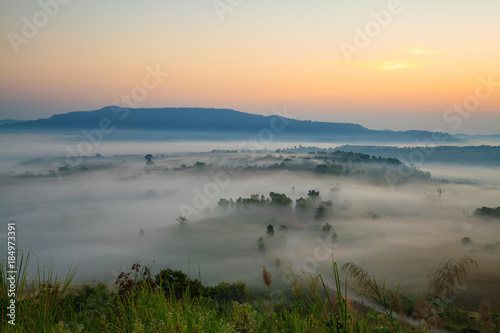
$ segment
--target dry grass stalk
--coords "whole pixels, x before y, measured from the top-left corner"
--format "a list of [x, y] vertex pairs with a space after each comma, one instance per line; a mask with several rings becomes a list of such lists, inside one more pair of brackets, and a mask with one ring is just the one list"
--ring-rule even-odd
[[302, 295], [302, 291], [303, 289], [301, 284], [295, 276], [294, 279], [292, 281], [292, 290], [293, 294], [297, 297], [301, 297]]
[[435, 309], [430, 308], [429, 305], [423, 297], [420, 297], [417, 302], [415, 306], [414, 312], [415, 312], [417, 318], [421, 320], [425, 320], [427, 324], [431, 327], [438, 328], [442, 325], [441, 319], [437, 313]]
[[481, 303], [479, 308], [480, 320], [484, 323], [491, 321], [491, 305], [488, 299], [486, 298], [484, 298]]
[[414, 311], [418, 319], [425, 319], [428, 315], [429, 306], [425, 299], [422, 297], [420, 297], [415, 305], [415, 307]]
[[[327, 300], [325, 300], [325, 310], [330, 314], [334, 313], [337, 317], [341, 315], [341, 311], [339, 307], [343, 305], [338, 301], [330, 302]], [[345, 295], [340, 296], [342, 297], [346, 304], [350, 314], [353, 315], [357, 313], [353, 310], [352, 302], [353, 304], [352, 299], [351, 299]]]
[[491, 305], [488, 299], [484, 298], [481, 303], [479, 309], [479, 314], [480, 320], [484, 325], [484, 332], [488, 333], [493, 332], [493, 328], [492, 313]]
[[270, 273], [263, 265], [263, 270], [262, 274], [263, 280], [264, 285], [268, 288], [270, 288], [272, 283], [272, 278]]
[[397, 313], [398, 314], [402, 314], [403, 312], [403, 307], [402, 302], [400, 296], [391, 291], [388, 291], [389, 298], [389, 302], [390, 304], [394, 304], [393, 308], [393, 312]]
[[437, 269], [428, 279], [430, 294], [434, 297], [440, 298], [454, 293], [458, 285], [464, 281], [471, 267], [475, 266], [477, 269], [477, 262], [469, 257], [464, 257], [457, 261], [452, 259], [440, 264]]
[[435, 328], [440, 328], [442, 327], [442, 323], [441, 319], [437, 313], [435, 309], [431, 309], [431, 316], [427, 318], [427, 322], [430, 327]]
[[363, 269], [352, 262], [348, 262], [341, 267], [341, 270], [346, 271], [349, 275], [355, 287], [360, 289], [365, 292], [369, 292], [372, 288], [371, 279], [367, 272]]

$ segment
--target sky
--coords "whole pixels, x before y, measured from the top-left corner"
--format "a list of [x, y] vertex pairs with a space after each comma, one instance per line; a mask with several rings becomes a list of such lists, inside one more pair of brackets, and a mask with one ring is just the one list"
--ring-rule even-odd
[[473, 134], [500, 134], [500, 1], [496, 0], [412, 0], [363, 0], [353, 1], [323, 0], [290, 0], [286, 1], [258, 0], [154, 0], [144, 1], [122, 0], [30, 0], [16, 1], [0, 0], [0, 119], [36, 119], [70, 111], [93, 110], [109, 105], [136, 107], [217, 107], [267, 115], [284, 108], [297, 119], [358, 123], [368, 128], [400, 130], [417, 129]]

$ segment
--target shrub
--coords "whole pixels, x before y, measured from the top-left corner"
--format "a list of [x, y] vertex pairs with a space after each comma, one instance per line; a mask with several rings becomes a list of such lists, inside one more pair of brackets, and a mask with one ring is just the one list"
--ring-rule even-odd
[[198, 297], [206, 295], [206, 289], [198, 279], [192, 280], [184, 273], [179, 270], [173, 270], [169, 268], [160, 271], [155, 277], [155, 283], [161, 287], [166, 297], [167, 298], [172, 297], [176, 299], [182, 299], [186, 293], [193, 297]]
[[207, 287], [207, 296], [213, 299], [220, 304], [228, 303], [234, 301], [241, 303], [249, 300], [249, 292], [245, 282], [239, 281], [231, 284], [226, 282], [221, 282], [213, 287]]

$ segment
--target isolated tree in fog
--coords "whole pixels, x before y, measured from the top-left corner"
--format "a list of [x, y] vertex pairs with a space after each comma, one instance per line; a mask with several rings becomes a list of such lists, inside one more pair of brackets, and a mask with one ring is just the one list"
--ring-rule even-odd
[[312, 198], [316, 198], [319, 197], [320, 192], [315, 190], [309, 190], [308, 193], [308, 197]]
[[309, 206], [310, 200], [306, 199], [305, 199], [302, 197], [298, 199], [296, 199], [296, 203], [295, 208], [297, 210], [307, 210]]
[[320, 204], [315, 211], [314, 219], [316, 220], [320, 220], [325, 218], [327, 214], [327, 213], [331, 213], [333, 208], [333, 203], [330, 199], [329, 201], [325, 201]]
[[274, 235], [274, 229], [273, 225], [269, 224], [266, 229], [267, 234], [271, 236]]
[[331, 241], [334, 242], [338, 242], [338, 237], [337, 233], [334, 232], [332, 236], [331, 237]]
[[218, 203], [219, 206], [225, 210], [227, 209], [230, 204], [230, 201], [226, 199], [222, 198], [221, 198]]
[[263, 251], [264, 253], [265, 248], [264, 239], [261, 237], [259, 237], [257, 241], [258, 251], [262, 253]]
[[466, 237], [464, 237], [461, 241], [463, 245], [465, 245], [473, 243], [471, 239], [472, 238]]
[[319, 205], [315, 211], [314, 219], [317, 220], [323, 219], [324, 218], [326, 214], [325, 207], [323, 205]]
[[292, 199], [291, 199], [284, 194], [272, 192], [270, 192], [269, 196], [271, 199], [271, 203], [272, 205], [281, 206], [290, 206], [292, 202]]
[[153, 156], [150, 154], [148, 154], [143, 157], [146, 159], [146, 163], [147, 165], [151, 165], [155, 163], [152, 160]]
[[189, 221], [185, 216], [180, 216], [175, 220], [178, 221], [180, 225], [178, 226], [183, 227], [187, 226], [187, 225]]

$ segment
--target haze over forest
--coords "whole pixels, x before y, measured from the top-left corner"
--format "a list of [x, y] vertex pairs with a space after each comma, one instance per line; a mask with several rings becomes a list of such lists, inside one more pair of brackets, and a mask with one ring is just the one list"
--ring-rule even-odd
[[[253, 287], [259, 288], [258, 268], [264, 264], [271, 267], [278, 258], [284, 267], [306, 268], [302, 261], [312, 255], [325, 223], [330, 224], [338, 238], [334, 246], [334, 259], [340, 262], [353, 261], [393, 284], [401, 280], [406, 293], [425, 290], [426, 277], [438, 263], [448, 258], [473, 254], [482, 269], [472, 274], [474, 283], [468, 285], [472, 298], [477, 300], [476, 289], [497, 277], [500, 258], [495, 247], [500, 238], [497, 221], [472, 216], [477, 208], [499, 206], [498, 146], [448, 146], [447, 156], [459, 156], [472, 162], [465, 168], [448, 157], [449, 162], [436, 160], [443, 153], [440, 145], [428, 153], [429, 147], [405, 148], [411, 152], [428, 155], [430, 160], [417, 165], [402, 162], [412, 157], [393, 146], [392, 150], [380, 147], [375, 155], [358, 152], [363, 146], [326, 147], [325, 143], [305, 145], [288, 142], [255, 140], [253, 149], [249, 141], [234, 142], [110, 141], [104, 140], [97, 145], [87, 141], [88, 154], [78, 154], [78, 146], [85, 137], [46, 132], [31, 134], [3, 134], [2, 155], [10, 159], [2, 162], [2, 211], [6, 220], [16, 220], [22, 233], [20, 249], [34, 252], [42, 262], [53, 261], [61, 271], [73, 261], [79, 265], [78, 281], [111, 281], [119, 271], [138, 258], [159, 267], [169, 267], [197, 273], [199, 268], [206, 283], [245, 280]], [[271, 192], [285, 194], [292, 202], [282, 209], [253, 204], [239, 207], [226, 206], [220, 202], [255, 196], [268, 198]], [[320, 193], [302, 212], [298, 207], [299, 198], [307, 198], [311, 189]], [[313, 219], [321, 202], [331, 202], [327, 214], [320, 219]], [[257, 239], [263, 236], [269, 250], [262, 254], [257, 251]], [[273, 239], [266, 235], [266, 228], [270, 223], [278, 232]], [[329, 260], [317, 262], [314, 270], [328, 269]], [[188, 218], [187, 227], [179, 228], [179, 216]], [[466, 236], [474, 242], [464, 246], [461, 241]], [[482, 150], [486, 149], [486, 155], [469, 155]], [[277, 230], [282, 224], [288, 228], [287, 232]], [[40, 142], [32, 146], [36, 137]]]

